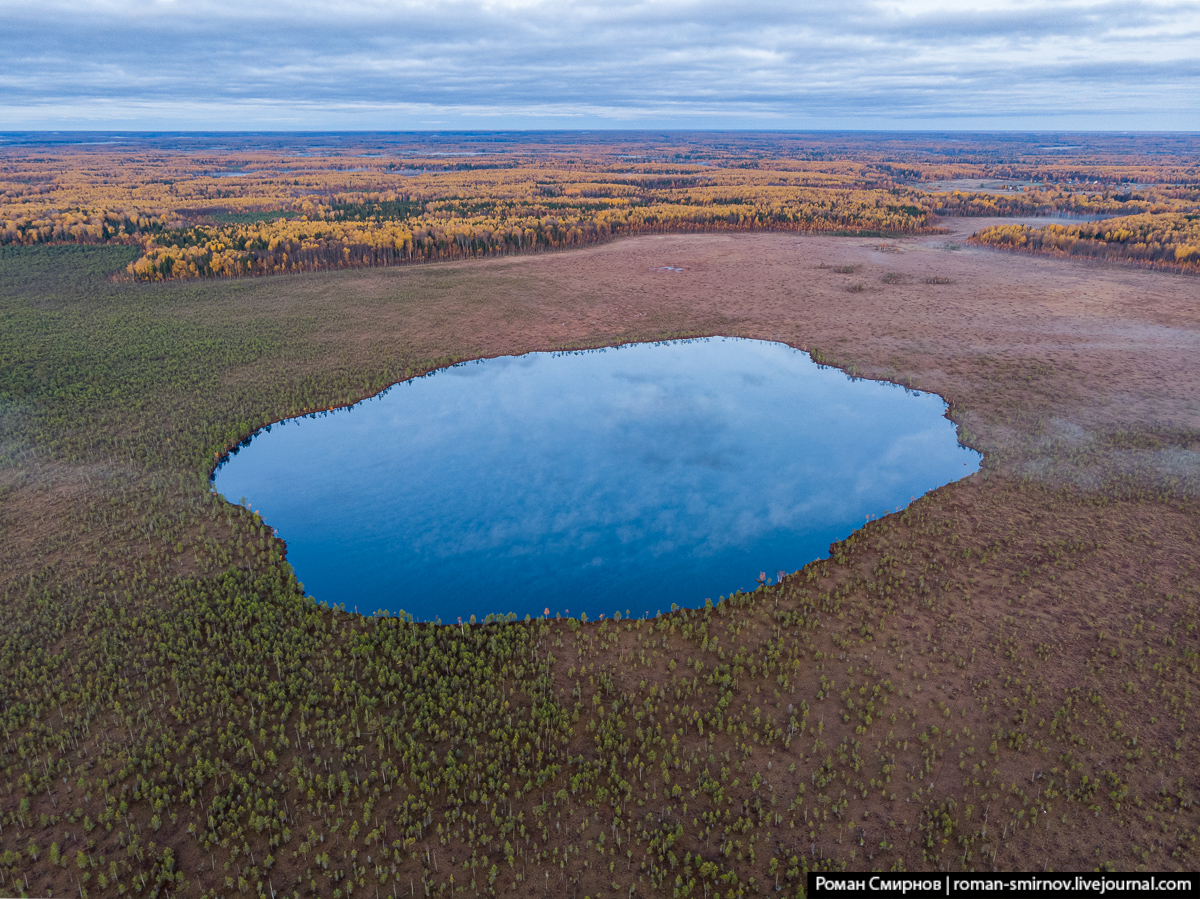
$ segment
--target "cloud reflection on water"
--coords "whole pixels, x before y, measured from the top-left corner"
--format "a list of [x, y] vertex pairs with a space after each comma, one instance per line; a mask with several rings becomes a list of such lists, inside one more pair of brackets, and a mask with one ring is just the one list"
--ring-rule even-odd
[[720, 338], [567, 355], [534, 354], [459, 366], [397, 387], [347, 413], [302, 420], [258, 437], [217, 473], [216, 485], [227, 497], [248, 496], [289, 544], [289, 557], [309, 591], [323, 601], [366, 609], [402, 608], [424, 619], [570, 608], [573, 614], [693, 604], [753, 585], [757, 571], [800, 568], [865, 520], [977, 468], [978, 456], [958, 445], [941, 398], [879, 383], [853, 380], [782, 344]]

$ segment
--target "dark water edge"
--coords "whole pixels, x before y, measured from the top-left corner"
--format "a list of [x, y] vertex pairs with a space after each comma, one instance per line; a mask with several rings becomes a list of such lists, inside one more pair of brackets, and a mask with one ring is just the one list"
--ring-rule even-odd
[[399, 385], [345, 410], [283, 422], [259, 434], [214, 473], [214, 486], [232, 502], [247, 501], [287, 541], [289, 561], [316, 600], [367, 614], [380, 611], [448, 622], [492, 615], [643, 616], [713, 600], [810, 563], [867, 519], [905, 506], [912, 498], [977, 470], [980, 456], [959, 445], [940, 396], [850, 377], [782, 344], [733, 338], [709, 338], [569, 353], [540, 353], [463, 363]]

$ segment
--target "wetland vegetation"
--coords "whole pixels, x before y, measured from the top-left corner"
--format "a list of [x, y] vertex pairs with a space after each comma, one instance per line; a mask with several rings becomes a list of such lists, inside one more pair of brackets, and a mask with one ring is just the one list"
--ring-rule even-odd
[[[62, 896], [695, 896], [799, 895], [810, 869], [1195, 869], [1200, 860], [1200, 744], [1193, 703], [1200, 694], [1200, 554], [1195, 295], [1191, 280], [1151, 271], [1094, 269], [933, 240], [745, 235], [649, 236], [552, 256], [253, 278], [136, 283], [112, 278], [142, 254], [140, 244], [0, 247], [0, 602], [0, 893]], [[303, 595], [280, 542], [256, 513], [215, 498], [206, 477], [219, 456], [267, 423], [357, 401], [396, 381], [468, 358], [720, 333], [784, 341], [845, 370], [944, 394], [964, 442], [986, 453], [981, 472], [862, 528], [783, 582], [647, 621], [542, 620], [439, 626], [323, 608]]]

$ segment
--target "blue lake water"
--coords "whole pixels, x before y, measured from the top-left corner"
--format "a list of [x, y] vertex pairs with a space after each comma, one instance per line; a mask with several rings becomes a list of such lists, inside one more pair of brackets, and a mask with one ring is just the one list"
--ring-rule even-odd
[[214, 487], [233, 503], [245, 498], [287, 543], [290, 562], [310, 596], [368, 614], [380, 609], [446, 622], [494, 613], [642, 616], [754, 588], [761, 571], [773, 579], [828, 554], [828, 548], [867, 520], [908, 504], [912, 497], [977, 471], [980, 455], [959, 445], [940, 396], [850, 377], [782, 344], [731, 338], [710, 338], [564, 354], [538, 353], [466, 363], [400, 384], [351, 408], [281, 423], [261, 432], [214, 473]]

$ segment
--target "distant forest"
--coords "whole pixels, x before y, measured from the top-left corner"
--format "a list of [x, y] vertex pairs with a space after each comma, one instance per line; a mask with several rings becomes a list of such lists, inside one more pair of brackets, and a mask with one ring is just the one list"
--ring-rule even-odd
[[782, 230], [879, 236], [936, 232], [939, 216], [1120, 216], [1124, 225], [1102, 231], [1021, 228], [986, 232], [978, 241], [997, 246], [1134, 261], [1187, 270], [1200, 266], [1195, 220], [1200, 210], [1200, 172], [1194, 140], [1156, 136], [962, 136], [686, 134], [617, 134], [607, 135], [365, 135], [179, 136], [118, 135], [75, 142], [25, 135], [0, 149], [0, 244], [127, 244], [141, 250], [124, 274], [137, 280], [233, 277], [467, 258], [575, 247], [632, 234], [695, 231]]

